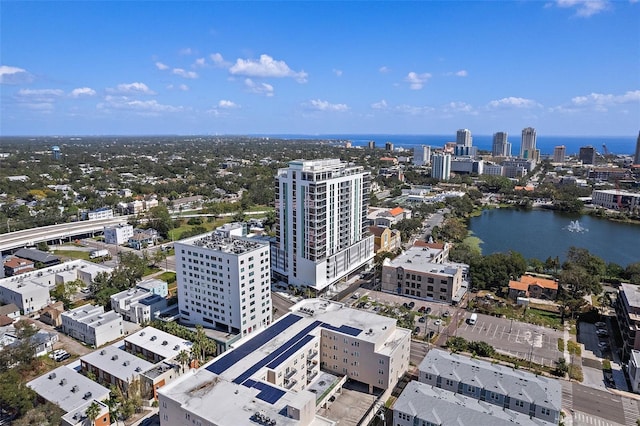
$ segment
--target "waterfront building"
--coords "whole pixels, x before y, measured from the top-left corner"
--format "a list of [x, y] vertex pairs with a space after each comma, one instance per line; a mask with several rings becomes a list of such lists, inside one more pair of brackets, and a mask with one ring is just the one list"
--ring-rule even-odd
[[375, 149], [375, 141], [372, 140], [368, 142], [368, 148], [372, 150]]
[[370, 394], [378, 394], [394, 388], [409, 366], [410, 344], [410, 330], [398, 328], [395, 319], [349, 308], [340, 303], [322, 299], [306, 299], [293, 306], [289, 313], [258, 334], [252, 336], [234, 349], [226, 352], [201, 368], [186, 373], [180, 378], [159, 390], [159, 418], [162, 426], [181, 424], [187, 419], [188, 423], [227, 426], [258, 424], [294, 426], [319, 425], [336, 425], [333, 421], [316, 415], [316, 411], [337, 394], [348, 379], [360, 387], [365, 387]]
[[498, 132], [493, 135], [492, 156], [497, 157], [511, 157], [511, 143], [508, 142], [508, 132]]
[[471, 131], [468, 129], [459, 129], [456, 133], [456, 145], [461, 146], [467, 147], [471, 147], [472, 145], [472, 138]]
[[422, 145], [414, 148], [414, 154], [413, 161], [415, 166], [425, 166], [431, 164], [431, 147], [426, 145]]
[[556, 380], [510, 367], [460, 355], [434, 348], [429, 351], [418, 367], [419, 371], [418, 381], [423, 383], [493, 404], [506, 410], [520, 413], [554, 424], [559, 424], [562, 398], [562, 385]]
[[554, 163], [563, 163], [565, 162], [566, 154], [566, 148], [564, 145], [562, 145], [554, 147], [553, 160]]
[[434, 154], [432, 157], [432, 177], [441, 180], [447, 181], [450, 179], [451, 167], [451, 154]]
[[260, 241], [235, 237], [228, 238], [218, 234], [214, 231], [182, 240], [174, 243], [176, 258], [176, 276], [178, 291], [178, 304], [181, 320], [188, 324], [213, 328], [244, 336], [269, 325], [272, 320], [272, 313], [270, 287], [271, 281], [269, 243]]
[[538, 161], [539, 153], [536, 146], [537, 137], [535, 128], [528, 127], [522, 130], [522, 137], [519, 157], [522, 158], [531, 160], [535, 162]]
[[640, 208], [640, 193], [636, 193], [615, 189], [610, 190], [592, 190], [592, 204], [609, 209], [621, 210], [620, 209], [632, 210]]
[[509, 285], [509, 292], [508, 297], [516, 301], [520, 297], [551, 300], [555, 300], [557, 296], [558, 286], [558, 282], [553, 280], [545, 279], [533, 276], [525, 275], [522, 275], [519, 280], [510, 280]]
[[579, 154], [579, 160], [583, 163], [581, 164], [588, 165], [595, 164], [596, 151], [594, 147], [592, 146], [583, 146], [585, 147], [580, 147]]
[[370, 174], [361, 167], [335, 159], [309, 161], [305, 160], [290, 161], [288, 168], [279, 169], [276, 178], [276, 241], [272, 245], [272, 268], [275, 277], [295, 286], [307, 286], [321, 292], [352, 272], [372, 261], [374, 246], [373, 236], [369, 234], [367, 216], [370, 188]]

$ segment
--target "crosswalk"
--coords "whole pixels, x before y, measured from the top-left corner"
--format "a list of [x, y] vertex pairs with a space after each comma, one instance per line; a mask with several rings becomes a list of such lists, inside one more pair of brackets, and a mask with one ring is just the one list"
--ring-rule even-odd
[[576, 426], [625, 426], [618, 423], [613, 422], [585, 413], [577, 411], [573, 411], [573, 425]]
[[626, 398], [622, 398], [622, 402], [625, 419], [626, 424], [635, 426], [639, 423], [636, 422], [640, 419], [640, 413], [638, 405], [638, 401], [634, 399]]

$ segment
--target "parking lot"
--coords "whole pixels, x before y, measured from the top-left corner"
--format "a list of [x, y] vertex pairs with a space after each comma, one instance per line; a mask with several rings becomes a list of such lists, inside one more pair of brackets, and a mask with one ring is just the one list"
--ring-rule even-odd
[[552, 329], [508, 319], [498, 318], [486, 315], [478, 314], [478, 319], [475, 325], [470, 325], [467, 321], [471, 314], [467, 312], [464, 316], [464, 322], [458, 327], [456, 335], [471, 341], [483, 341], [491, 345], [500, 352], [520, 358], [534, 363], [553, 367], [562, 354], [558, 349], [557, 343], [558, 339], [563, 337], [563, 332]]

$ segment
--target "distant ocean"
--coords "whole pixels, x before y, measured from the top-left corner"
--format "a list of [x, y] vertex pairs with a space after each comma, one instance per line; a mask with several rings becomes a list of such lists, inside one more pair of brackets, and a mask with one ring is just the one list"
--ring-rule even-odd
[[[351, 141], [354, 146], [367, 146], [369, 141], [375, 141], [376, 148], [383, 148], [386, 142], [392, 142], [395, 148], [411, 149], [420, 145], [428, 145], [434, 147], [441, 147], [447, 142], [455, 141], [455, 135], [406, 135], [384, 134], [330, 134], [314, 135], [292, 134], [282, 134], [280, 135], [263, 135], [265, 136], [283, 139], [331, 139], [343, 141]], [[537, 147], [543, 155], [553, 155], [554, 146], [565, 145], [567, 155], [578, 154], [580, 147], [592, 145], [597, 152], [604, 153], [603, 144], [605, 144], [609, 153], [616, 154], [634, 154], [636, 145], [636, 135], [625, 137], [610, 137], [604, 136], [590, 137], [545, 136], [537, 135]], [[473, 145], [482, 150], [491, 151], [493, 135], [473, 135]], [[509, 141], [512, 145], [512, 155], [518, 155], [521, 141], [520, 135], [514, 136], [509, 135]]]

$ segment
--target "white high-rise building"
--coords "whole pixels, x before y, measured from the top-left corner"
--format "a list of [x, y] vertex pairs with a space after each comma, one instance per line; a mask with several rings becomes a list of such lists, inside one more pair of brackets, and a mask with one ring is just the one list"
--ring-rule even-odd
[[442, 180], [449, 180], [451, 171], [451, 155], [443, 153], [441, 154], [434, 154], [432, 157], [432, 177]]
[[361, 167], [342, 162], [338, 159], [310, 160], [291, 161], [288, 168], [279, 169], [276, 178], [276, 198], [275, 203], [277, 220], [276, 241], [272, 246], [273, 275], [295, 286], [307, 286], [321, 291], [372, 260], [374, 255], [374, 238], [368, 231], [367, 215], [370, 189], [370, 174]]
[[175, 243], [176, 266], [178, 290], [178, 303], [181, 320], [185, 323], [224, 330], [230, 333], [245, 335], [268, 326], [272, 320], [270, 286], [271, 282], [270, 263], [270, 252], [268, 243], [254, 240], [223, 236], [214, 232], [185, 239]]
[[424, 166], [430, 164], [431, 150], [430, 146], [422, 145], [414, 148], [414, 157], [413, 161], [415, 166]]
[[498, 132], [493, 135], [492, 155], [495, 157], [511, 157], [511, 143], [508, 142], [508, 136], [507, 132]]
[[471, 147], [472, 145], [472, 138], [471, 131], [468, 129], [461, 129], [457, 131], [456, 140], [456, 145], [459, 145], [467, 147]]
[[566, 148], [564, 145], [562, 145], [554, 147], [553, 161], [555, 163], [563, 163], [565, 162], [566, 152]]
[[522, 130], [522, 137], [519, 157], [537, 161], [536, 136], [536, 129], [529, 127]]

